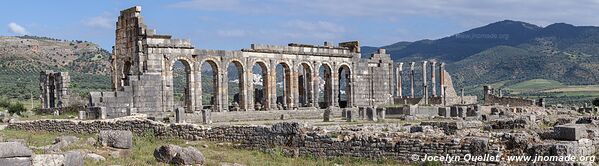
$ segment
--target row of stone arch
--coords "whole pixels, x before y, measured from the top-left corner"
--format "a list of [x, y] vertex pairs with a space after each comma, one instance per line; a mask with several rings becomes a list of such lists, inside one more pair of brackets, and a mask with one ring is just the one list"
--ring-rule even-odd
[[[173, 85], [173, 67], [176, 62], [180, 62], [184, 65], [186, 79], [184, 97], [184, 106], [188, 112], [204, 109], [211, 109], [216, 111], [231, 110], [262, 110], [285, 109], [294, 109], [304, 107], [317, 107], [324, 108], [329, 106], [348, 107], [352, 105], [353, 98], [352, 94], [352, 73], [350, 63], [308, 62], [299, 62], [293, 63], [289, 61], [279, 60], [246, 59], [252, 66], [246, 66], [241, 59], [233, 58], [222, 60], [209, 57], [201, 60], [191, 59], [185, 56], [180, 56], [167, 61], [164, 80], [166, 84], [164, 96], [168, 99], [167, 106], [175, 107]], [[207, 64], [212, 69], [212, 96], [208, 99], [203, 95], [202, 80], [202, 66]], [[229, 99], [228, 76], [230, 66], [235, 66], [238, 75], [239, 93], [233, 100]], [[262, 89], [258, 91], [253, 82], [254, 66], [259, 67], [262, 80]], [[277, 80], [282, 77], [282, 90], [277, 91]], [[281, 66], [283, 72], [277, 77], [276, 66]], [[324, 88], [320, 90], [320, 84], [324, 84]], [[262, 93], [261, 97], [256, 97], [257, 93]], [[323, 83], [319, 82], [322, 78]]]

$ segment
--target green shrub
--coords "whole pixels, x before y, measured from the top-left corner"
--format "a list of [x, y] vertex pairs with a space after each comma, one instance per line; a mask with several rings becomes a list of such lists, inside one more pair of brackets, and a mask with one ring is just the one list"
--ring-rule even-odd
[[23, 104], [19, 102], [15, 102], [17, 103], [11, 104], [10, 104], [9, 108], [8, 106], [8, 110], [9, 114], [13, 114], [22, 115], [26, 110], [27, 112], [27, 110]]

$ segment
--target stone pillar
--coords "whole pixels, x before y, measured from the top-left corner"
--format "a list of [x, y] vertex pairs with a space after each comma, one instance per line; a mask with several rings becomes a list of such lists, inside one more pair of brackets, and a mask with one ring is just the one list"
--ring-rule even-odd
[[401, 98], [402, 96], [402, 79], [403, 63], [399, 63], [396, 69], [396, 96]]
[[228, 92], [228, 74], [226, 66], [225, 66], [223, 70], [221, 70], [219, 78], [220, 78], [219, 81], [220, 81], [218, 89], [219, 89], [221, 93], [220, 94], [219, 111], [224, 112], [228, 111], [229, 109], [229, 105], [230, 105], [228, 97], [229, 97]]
[[83, 120], [87, 119], [86, 112], [87, 111], [79, 111], [79, 115], [78, 118], [79, 120]]
[[422, 97], [424, 98], [424, 104], [427, 105], [428, 105], [428, 86], [427, 81], [426, 66], [428, 62], [427, 61], [423, 61], [422, 71], [423, 79], [423, 88], [422, 95], [423, 93]]
[[410, 91], [411, 93], [411, 98], [414, 98], [415, 97], [414, 92], [414, 68], [415, 62], [411, 62], [410, 65], [410, 75], [409, 75], [411, 83]]
[[437, 97], [436, 90], [436, 81], [435, 72], [436, 72], [435, 70], [436, 62], [434, 61], [429, 62], [431, 63], [431, 83], [432, 97]]

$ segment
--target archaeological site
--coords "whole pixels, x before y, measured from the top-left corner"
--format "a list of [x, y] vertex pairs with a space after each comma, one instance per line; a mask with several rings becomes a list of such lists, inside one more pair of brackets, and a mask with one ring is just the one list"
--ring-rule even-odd
[[[599, 119], [596, 106], [574, 107], [546, 104], [544, 98], [522, 98], [508, 95], [490, 85], [475, 87], [482, 96], [465, 95], [464, 88], [455, 86], [452, 74], [446, 70], [446, 62], [435, 59], [408, 61], [393, 61], [386, 49], [380, 48], [363, 58], [359, 41], [350, 41], [338, 43], [325, 42], [321, 45], [290, 43], [286, 45], [251, 44], [239, 50], [217, 50], [201, 49], [202, 44], [176, 38], [153, 29], [143, 18], [140, 5], [121, 11], [116, 22], [115, 39], [108, 67], [112, 90], [85, 92], [87, 97], [76, 110], [71, 73], [48, 69], [39, 74], [39, 83], [41, 107], [38, 112], [54, 118], [28, 119], [3, 115], [0, 134], [0, 165], [129, 165], [121, 161], [141, 160], [142, 165], [289, 165], [280, 163], [245, 163], [241, 161], [213, 161], [219, 149], [228, 149], [255, 152], [259, 155], [280, 155], [285, 159], [323, 161], [322, 165], [597, 165], [599, 150]], [[54, 142], [41, 144], [13, 134], [23, 131], [50, 134]], [[182, 83], [182, 90], [176, 91], [176, 83]], [[149, 157], [134, 157], [141, 153]], [[163, 142], [160, 146], [148, 143]], [[150, 150], [139, 150], [147, 145]], [[176, 77], [177, 72], [182, 73], [182, 77]]]

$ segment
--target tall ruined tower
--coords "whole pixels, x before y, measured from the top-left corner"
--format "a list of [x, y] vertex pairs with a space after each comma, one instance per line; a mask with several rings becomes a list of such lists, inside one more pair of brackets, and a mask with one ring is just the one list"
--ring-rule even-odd
[[140, 15], [141, 10], [141, 6], [136, 6], [122, 11], [116, 24], [116, 33], [115, 46], [113, 46], [113, 55], [111, 60], [112, 80], [112, 86], [113, 90], [122, 90], [124, 86], [128, 86], [130, 82], [131, 77], [140, 75], [143, 71], [144, 62], [144, 54], [142, 48], [142, 40], [145, 35], [146, 28]]

